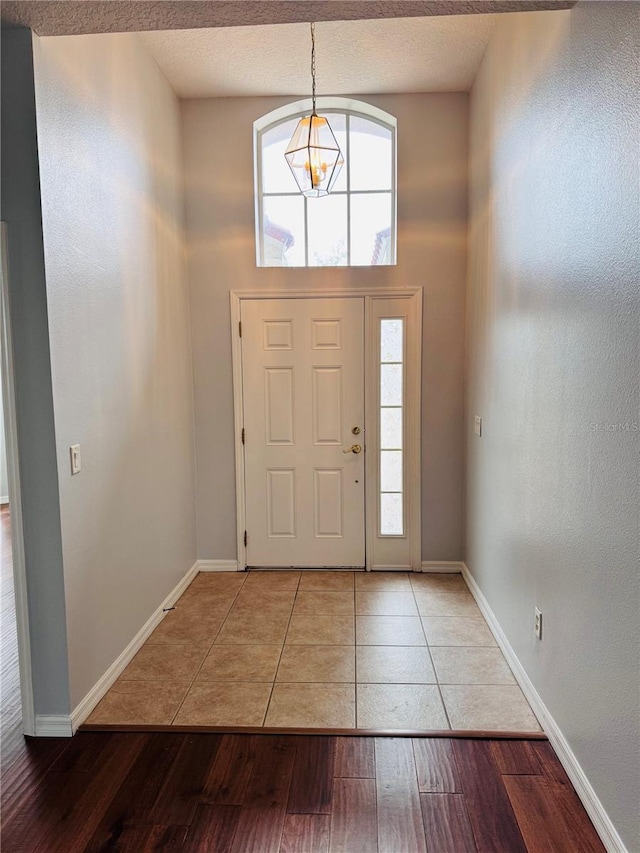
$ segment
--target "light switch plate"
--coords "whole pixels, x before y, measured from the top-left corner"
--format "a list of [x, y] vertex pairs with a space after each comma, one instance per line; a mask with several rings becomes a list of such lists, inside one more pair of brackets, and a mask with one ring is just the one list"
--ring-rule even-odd
[[534, 631], [536, 636], [540, 641], [542, 638], [542, 613], [538, 607], [535, 607], [535, 612]]
[[476, 415], [474, 419], [474, 431], [476, 436], [481, 437], [482, 433], [482, 419], [480, 416]]
[[81, 457], [80, 446], [81, 445], [77, 444], [70, 447], [71, 473], [73, 476], [81, 471]]

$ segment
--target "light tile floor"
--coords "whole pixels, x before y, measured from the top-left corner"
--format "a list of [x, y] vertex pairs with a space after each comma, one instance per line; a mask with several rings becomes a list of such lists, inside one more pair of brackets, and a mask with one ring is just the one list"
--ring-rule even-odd
[[158, 725], [358, 729], [463, 730], [540, 732], [537, 721], [460, 575], [315, 571], [290, 572], [200, 573], [85, 722], [94, 725]]

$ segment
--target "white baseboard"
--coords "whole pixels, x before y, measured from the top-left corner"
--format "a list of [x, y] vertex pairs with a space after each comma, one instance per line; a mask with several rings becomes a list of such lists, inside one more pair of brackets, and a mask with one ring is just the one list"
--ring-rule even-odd
[[462, 571], [463, 563], [458, 561], [422, 561], [421, 566], [421, 572], [444, 573], [461, 573]]
[[35, 722], [35, 736], [40, 737], [71, 737], [74, 733], [71, 715], [36, 715]]
[[70, 719], [72, 729], [68, 734], [74, 734], [78, 727], [89, 715], [127, 666], [153, 631], [166, 615], [165, 609], [171, 607], [182, 594], [199, 572], [197, 561], [187, 572], [152, 615], [119, 656], [72, 712]]
[[[197, 564], [198, 571], [203, 572], [228, 572], [241, 570], [238, 561], [234, 560], [199, 560]], [[422, 561], [420, 571], [424, 572], [445, 573], [462, 573], [463, 562], [453, 561]], [[373, 571], [406, 571], [411, 569], [407, 566], [385, 565], [377, 565], [373, 567]]]
[[198, 560], [197, 565], [198, 572], [236, 572], [240, 570], [239, 564], [237, 560]]
[[498, 622], [487, 600], [466, 565], [462, 563], [462, 575], [476, 601], [491, 631], [510, 666], [514, 675], [574, 787], [608, 853], [629, 853], [562, 732], [534, 686]]

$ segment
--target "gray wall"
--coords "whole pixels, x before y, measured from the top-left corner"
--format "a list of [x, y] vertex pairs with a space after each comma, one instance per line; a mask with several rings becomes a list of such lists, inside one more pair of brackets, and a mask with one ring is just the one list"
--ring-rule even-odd
[[464, 298], [466, 266], [467, 151], [467, 95], [461, 94], [366, 96], [361, 98], [398, 117], [398, 263], [397, 267], [288, 269], [255, 267], [255, 247], [252, 121], [292, 99], [262, 98], [191, 100], [182, 102], [188, 250], [192, 319], [197, 439], [199, 557], [206, 559], [236, 559], [235, 487], [229, 289], [267, 290], [420, 286], [424, 286], [422, 518], [422, 555], [424, 560], [460, 560], [462, 555]]
[[[136, 37], [128, 34], [34, 39], [45, 257], [63, 543], [72, 708], [84, 697], [196, 560], [193, 406], [188, 299], [183, 239], [182, 165], [179, 104], [169, 85]], [[71, 478], [68, 446], [81, 444], [83, 471]]]
[[[571, 12], [505, 16], [498, 24], [471, 94], [470, 251], [467, 332], [467, 563], [519, 657], [630, 851], [640, 851], [638, 805], [640, 801], [639, 638], [640, 591], [638, 570], [640, 311], [639, 295], [638, 58], [639, 17], [637, 4], [581, 3]], [[533, 632], [534, 605], [543, 611], [544, 637], [539, 643]], [[480, 440], [473, 435], [473, 414], [483, 416], [484, 434]]]
[[4, 417], [4, 407], [3, 390], [0, 382], [0, 500], [8, 502], [9, 489], [8, 484], [8, 477]]
[[29, 615], [35, 715], [63, 715], [69, 712], [69, 686], [67, 658], [65, 604], [57, 469], [41, 215], [31, 33], [27, 30], [3, 30], [1, 35], [2, 59], [2, 216], [7, 225], [10, 302], [9, 310], [12, 329], [21, 489]]

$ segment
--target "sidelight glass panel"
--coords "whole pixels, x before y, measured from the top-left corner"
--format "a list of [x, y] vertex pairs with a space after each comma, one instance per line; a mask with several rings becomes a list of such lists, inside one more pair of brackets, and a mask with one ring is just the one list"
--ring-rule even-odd
[[380, 503], [379, 524], [379, 536], [404, 536], [404, 446], [403, 423], [404, 392], [403, 373], [404, 351], [404, 318], [380, 319], [380, 379], [379, 486]]
[[381, 453], [380, 478], [381, 492], [401, 492], [403, 489], [403, 455], [402, 451], [383, 451]]
[[381, 334], [380, 339], [381, 363], [397, 362], [402, 364], [403, 360], [403, 330], [404, 323], [403, 319], [386, 319], [381, 322]]
[[401, 450], [403, 446], [403, 438], [402, 407], [392, 408], [382, 407], [380, 414], [380, 445], [381, 449], [390, 450]]
[[403, 401], [403, 364], [381, 364], [380, 402], [382, 406], [401, 406]]
[[399, 536], [403, 535], [404, 530], [403, 515], [403, 497], [402, 493], [381, 493], [380, 498], [381, 505], [380, 510], [381, 521], [380, 530], [381, 535]]

